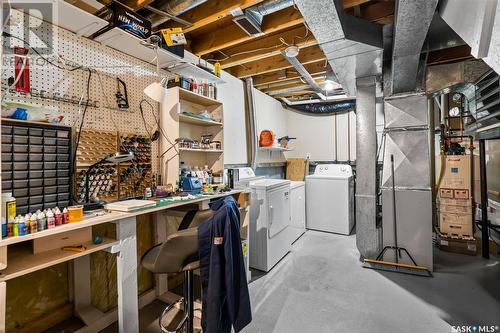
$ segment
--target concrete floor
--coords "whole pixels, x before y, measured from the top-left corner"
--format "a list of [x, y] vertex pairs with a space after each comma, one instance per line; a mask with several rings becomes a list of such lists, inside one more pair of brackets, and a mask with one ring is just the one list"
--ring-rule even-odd
[[496, 261], [487, 261], [480, 258], [448, 253], [436, 250], [434, 279], [365, 269], [360, 266], [354, 237], [309, 231], [294, 244], [293, 251], [269, 273], [250, 283], [250, 290], [254, 317], [252, 322], [243, 332], [247, 333], [270, 332], [451, 332], [451, 326], [464, 325], [500, 325], [500, 263]]
[[[447, 333], [453, 331], [451, 326], [464, 325], [500, 325], [500, 262], [493, 260], [488, 261], [477, 257], [435, 251], [435, 270], [433, 279], [365, 269], [361, 267], [355, 244], [355, 236], [343, 236], [312, 231], [308, 231], [294, 244], [292, 252], [267, 274], [255, 271], [250, 288], [253, 311], [253, 322], [243, 330], [244, 333], [345, 332], [382, 332], [387, 333], [418, 332]], [[164, 305], [160, 302], [155, 302], [141, 310], [141, 333], [160, 332], [156, 320]], [[102, 332], [117, 332], [116, 325], [112, 325]]]

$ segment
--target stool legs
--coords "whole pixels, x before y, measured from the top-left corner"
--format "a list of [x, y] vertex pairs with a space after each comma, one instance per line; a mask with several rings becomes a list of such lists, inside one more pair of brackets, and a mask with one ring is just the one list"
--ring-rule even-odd
[[185, 301], [184, 306], [184, 311], [187, 316], [186, 329], [186, 333], [194, 333], [194, 324], [193, 326], [194, 318], [194, 272], [191, 270], [185, 271], [184, 292]]

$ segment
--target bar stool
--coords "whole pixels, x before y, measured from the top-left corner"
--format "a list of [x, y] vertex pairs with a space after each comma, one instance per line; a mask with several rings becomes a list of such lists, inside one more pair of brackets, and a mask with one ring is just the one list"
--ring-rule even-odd
[[[193, 333], [194, 307], [194, 270], [198, 269], [200, 264], [198, 254], [198, 225], [210, 218], [214, 213], [211, 209], [200, 211], [190, 211], [184, 217], [177, 232], [168, 236], [166, 241], [153, 247], [146, 252], [141, 259], [141, 265], [145, 268], [153, 273], [159, 274], [170, 273], [184, 273], [184, 286], [183, 297], [176, 302], [166, 307], [159, 319], [159, 324], [162, 331], [168, 333], [180, 332], [185, 326], [185, 332], [189, 333]], [[183, 303], [184, 314], [177, 325], [173, 329], [164, 325], [163, 320], [175, 307]]]

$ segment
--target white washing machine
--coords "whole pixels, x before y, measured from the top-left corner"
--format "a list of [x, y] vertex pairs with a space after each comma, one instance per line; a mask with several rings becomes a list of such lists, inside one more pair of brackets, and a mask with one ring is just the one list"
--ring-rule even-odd
[[354, 181], [351, 166], [343, 164], [324, 164], [316, 166], [315, 171], [313, 175], [306, 176], [306, 221], [307, 229], [310, 229], [348, 235], [350, 234], [354, 225]]
[[250, 219], [250, 245], [249, 249], [250, 263], [250, 267], [267, 272], [279, 262], [291, 249], [289, 230], [290, 222], [290, 181], [279, 179], [263, 179], [250, 182], [251, 194]]

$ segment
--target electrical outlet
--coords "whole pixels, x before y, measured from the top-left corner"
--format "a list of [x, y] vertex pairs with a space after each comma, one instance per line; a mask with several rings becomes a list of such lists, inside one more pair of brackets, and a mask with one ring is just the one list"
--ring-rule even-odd
[[310, 159], [311, 155], [310, 153], [306, 153], [306, 159]]

